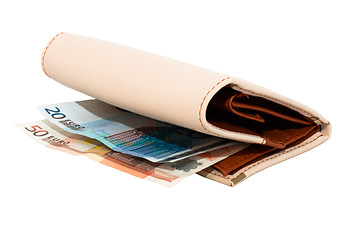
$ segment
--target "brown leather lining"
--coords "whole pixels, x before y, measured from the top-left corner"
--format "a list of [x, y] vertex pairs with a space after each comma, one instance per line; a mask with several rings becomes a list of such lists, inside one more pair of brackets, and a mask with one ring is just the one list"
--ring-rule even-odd
[[320, 127], [309, 118], [287, 107], [260, 97], [252, 96], [237, 91], [229, 87], [225, 87], [216, 94], [210, 102], [206, 113], [206, 117], [208, 122], [218, 127], [232, 131], [255, 135], [263, 137], [266, 141], [265, 145], [258, 145], [254, 144], [243, 150], [214, 165], [213, 166], [225, 175], [235, 171], [251, 162], [257, 161], [280, 150], [288, 148], [303, 141], [320, 130]]
[[283, 149], [279, 149], [267, 146], [262, 145], [254, 144], [217, 163], [211, 166], [222, 172], [221, 173], [225, 176], [229, 174], [232, 174], [245, 167], [253, 163], [261, 160], [280, 151], [285, 150], [296, 145], [301, 143], [314, 134], [319, 131], [320, 127], [315, 125], [307, 135], [288, 145]]

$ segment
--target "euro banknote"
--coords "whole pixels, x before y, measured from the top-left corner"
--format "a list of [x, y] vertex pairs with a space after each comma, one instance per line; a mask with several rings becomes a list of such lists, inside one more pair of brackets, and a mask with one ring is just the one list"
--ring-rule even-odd
[[86, 137], [82, 135], [71, 133], [60, 128], [53, 124], [48, 120], [39, 121], [22, 124], [17, 125], [21, 130], [33, 139], [49, 148], [69, 153], [73, 155], [83, 155], [98, 162], [140, 178], [156, 182], [169, 187], [174, 185], [183, 179], [212, 165], [241, 150], [248, 146], [248, 144], [242, 143], [204, 153], [174, 162], [160, 163], [155, 163], [142, 158], [133, 156], [112, 150], [97, 140]]
[[219, 138], [149, 118], [120, 109], [95, 99], [90, 100], [52, 104], [38, 107], [41, 113], [54, 124], [67, 131], [98, 140], [113, 150], [119, 152], [143, 158], [153, 162], [172, 162], [190, 157], [202, 153], [237, 144], [236, 142]]

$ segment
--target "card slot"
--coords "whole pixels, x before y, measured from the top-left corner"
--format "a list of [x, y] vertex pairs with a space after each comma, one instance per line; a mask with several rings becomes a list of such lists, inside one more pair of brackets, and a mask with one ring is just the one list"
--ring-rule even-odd
[[263, 137], [265, 141], [264, 144], [273, 147], [281, 149], [297, 139], [299, 134], [299, 130], [307, 126], [316, 126], [313, 120], [287, 107], [263, 98], [255, 96], [251, 96], [240, 92], [230, 87], [225, 87], [213, 96], [207, 108], [206, 117], [208, 122], [220, 128], [231, 131], [249, 134]]
[[[255, 113], [250, 112], [240, 111], [237, 109], [239, 105], [234, 105], [234, 100], [239, 97], [237, 93], [236, 93], [231, 96], [228, 98], [226, 109], [234, 114], [238, 116], [243, 117], [247, 119], [259, 122], [264, 123], [265, 121], [259, 114], [255, 112]], [[246, 110], [246, 107], [245, 108]]]
[[[236, 102], [232, 102], [231, 104], [233, 109], [235, 109], [237, 113], [241, 113], [244, 115], [252, 114], [253, 111], [257, 113], [254, 113], [265, 122], [264, 118], [259, 115], [259, 113], [271, 115], [278, 118], [284, 119], [284, 120], [305, 125], [309, 125], [312, 124], [307, 121], [294, 117], [284, 114], [275, 110], [270, 109], [265, 107], [253, 105], [252, 104]], [[248, 110], [250, 112], [245, 112]]]

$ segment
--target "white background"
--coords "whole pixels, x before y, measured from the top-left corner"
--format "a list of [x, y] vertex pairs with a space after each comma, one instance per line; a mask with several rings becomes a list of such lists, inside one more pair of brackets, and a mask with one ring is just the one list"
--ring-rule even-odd
[[[359, 239], [360, 204], [359, 121], [360, 37], [360, 10], [359, 1], [175, 1], [64, 1], [2, 1], [0, 7], [1, 150], [0, 171], [0, 239], [243, 239]], [[45, 148], [22, 133], [13, 124], [42, 119], [35, 106], [44, 104], [85, 99], [90, 97], [65, 87], [46, 77], [41, 68], [40, 60], [43, 49], [51, 38], [62, 31], [94, 37], [138, 48], [239, 77], [259, 84], [311, 106], [333, 123], [333, 136], [328, 142], [308, 152], [263, 171], [233, 188], [193, 175], [171, 189], [151, 182], [142, 180], [94, 162], [84, 157], [77, 157]]]

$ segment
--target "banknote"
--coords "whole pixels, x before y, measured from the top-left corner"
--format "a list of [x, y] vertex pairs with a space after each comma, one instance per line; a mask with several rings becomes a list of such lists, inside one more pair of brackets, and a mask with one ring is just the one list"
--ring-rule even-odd
[[155, 162], [172, 162], [213, 150], [236, 144], [236, 142], [212, 136], [149, 118], [117, 108], [113, 106], [95, 99], [82, 101], [52, 104], [38, 107], [42, 114], [53, 123], [64, 130], [98, 140], [113, 150], [139, 157]]
[[155, 163], [142, 158], [114, 151], [95, 139], [89, 138], [85, 136], [72, 133], [60, 128], [53, 124], [48, 119], [39, 121], [22, 124], [17, 125], [20, 129], [33, 139], [49, 148], [66, 152], [75, 155], [83, 155], [100, 163], [130, 174], [137, 177], [159, 183], [166, 186], [172, 186], [187, 177], [208, 167], [245, 148], [249, 144], [241, 143], [204, 153], [174, 162], [159, 163]]

